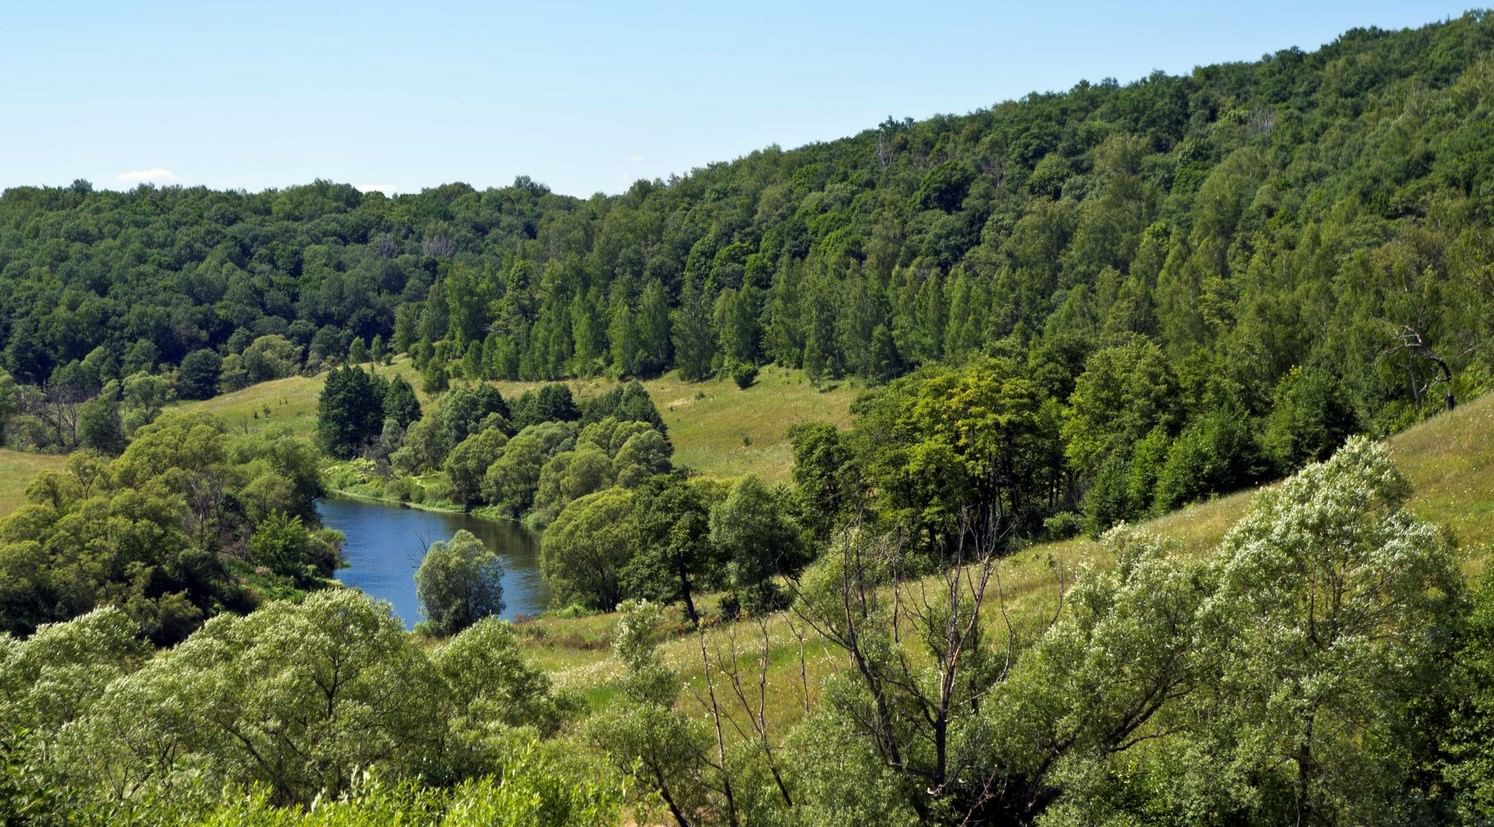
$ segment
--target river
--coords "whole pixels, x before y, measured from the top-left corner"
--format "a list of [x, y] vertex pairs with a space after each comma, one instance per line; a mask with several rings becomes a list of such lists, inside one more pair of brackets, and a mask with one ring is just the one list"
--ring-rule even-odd
[[324, 525], [344, 533], [343, 556], [347, 564], [334, 575], [346, 585], [359, 588], [371, 596], [391, 603], [395, 614], [410, 628], [422, 619], [413, 578], [427, 548], [436, 541], [446, 540], [463, 528], [474, 534], [504, 559], [505, 569], [503, 580], [504, 618], [538, 614], [546, 608], [548, 594], [539, 572], [538, 538], [514, 521], [484, 519], [465, 514], [428, 511], [348, 498], [330, 498], [318, 502], [318, 510]]

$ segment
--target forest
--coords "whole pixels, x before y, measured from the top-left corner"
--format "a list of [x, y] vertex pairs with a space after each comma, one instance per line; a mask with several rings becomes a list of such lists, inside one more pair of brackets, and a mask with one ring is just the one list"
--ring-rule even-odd
[[[1494, 530], [1475, 520], [1457, 533], [1412, 504], [1418, 488], [1385, 440], [1428, 421], [1482, 430], [1494, 358], [1494, 16], [1475, 13], [1413, 30], [1353, 29], [1327, 46], [1121, 84], [1105, 79], [963, 115], [894, 121], [841, 140], [752, 155], [583, 200], [526, 179], [482, 192], [460, 182], [393, 197], [326, 181], [279, 190], [12, 188], [0, 195], [0, 446], [67, 458], [26, 488], [27, 504], [0, 518], [0, 817], [13, 824], [901, 824], [1480, 824], [1494, 815], [1494, 582], [1483, 574]], [[502, 622], [501, 560], [470, 533], [432, 544], [414, 579], [427, 619], [407, 633], [386, 605], [335, 583], [343, 538], [319, 524], [315, 502], [333, 490], [520, 521], [537, 533], [551, 613], [528, 623]], [[746, 394], [767, 366], [794, 370], [820, 390], [858, 386], [849, 426], [794, 424], [787, 482], [709, 475], [680, 462], [650, 379], [725, 380]], [[181, 406], [293, 376], [322, 377], [312, 434], [242, 428]], [[1187, 549], [1142, 522], [1248, 490], [1250, 499], [1207, 541]], [[1484, 476], [1437, 516], [1483, 514], [1492, 495]], [[607, 390], [581, 393], [573, 380], [608, 376]], [[594, 672], [548, 668], [583, 656]]]

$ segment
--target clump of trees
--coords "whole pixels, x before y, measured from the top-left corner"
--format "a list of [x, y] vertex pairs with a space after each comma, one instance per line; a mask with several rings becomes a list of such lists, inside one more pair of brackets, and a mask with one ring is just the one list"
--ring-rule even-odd
[[552, 747], [548, 741], [577, 710], [576, 702], [552, 689], [546, 676], [525, 663], [509, 625], [484, 619], [432, 650], [417, 644], [385, 605], [352, 590], [325, 590], [298, 601], [275, 601], [246, 616], [216, 616], [177, 647], [150, 656], [138, 640], [138, 627], [120, 608], [101, 608], [68, 622], [46, 625], [24, 641], [0, 637], [0, 722], [18, 741], [7, 743], [7, 758], [26, 756], [25, 775], [4, 777], [40, 789], [67, 790], [67, 797], [37, 801], [29, 816], [40, 819], [123, 812], [145, 820], [196, 821], [221, 808], [225, 818], [287, 819], [320, 799], [353, 822], [383, 806], [437, 813], [447, 806], [477, 823], [525, 823], [527, 818], [596, 823], [616, 818], [621, 789], [592, 759]]
[[[1441, 664], [1460, 638], [1479, 652], [1483, 637], [1461, 638], [1466, 603], [1453, 549], [1445, 534], [1406, 512], [1409, 487], [1382, 446], [1356, 437], [1334, 457], [1261, 494], [1249, 512], [1210, 554], [1190, 559], [1142, 532], [1122, 527], [1105, 535], [1105, 565], [1057, 576], [1057, 604], [1018, 607], [1003, 588], [997, 564], [1003, 528], [991, 510], [965, 509], [939, 574], [910, 580], [924, 553], [909, 533], [864, 523], [848, 526], [819, 560], [790, 582], [794, 597], [790, 622], [828, 646], [836, 660], [813, 704], [803, 683], [806, 716], [789, 731], [770, 736], [754, 690], [768, 669], [767, 628], [757, 675], [732, 629], [711, 648], [701, 639], [704, 721], [674, 711], [683, 676], [653, 655], [658, 608], [627, 606], [617, 632], [625, 698], [592, 724], [591, 736], [680, 824], [768, 822], [791, 813], [812, 823], [1108, 823], [1211, 818], [1243, 823], [1437, 823], [1480, 810], [1483, 779], [1470, 747], [1484, 734], [1481, 700]], [[738, 728], [741, 739], [722, 739], [722, 728]], [[1465, 722], [1450, 726], [1450, 708]]]
[[224, 610], [247, 611], [256, 604], [258, 587], [274, 593], [314, 587], [338, 565], [340, 537], [319, 528], [313, 502], [322, 494], [317, 453], [310, 445], [277, 432], [231, 438], [220, 421], [204, 415], [170, 415], [140, 429], [117, 459], [84, 450], [70, 456], [63, 471], [42, 473], [27, 489], [28, 503], [0, 520], [0, 571], [7, 573], [0, 588], [0, 631], [26, 635], [45, 623], [66, 620], [102, 605], [120, 606], [155, 643], [178, 642], [208, 617]]

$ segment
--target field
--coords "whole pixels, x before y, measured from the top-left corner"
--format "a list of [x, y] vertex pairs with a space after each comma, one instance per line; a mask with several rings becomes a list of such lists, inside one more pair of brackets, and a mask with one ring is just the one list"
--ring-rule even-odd
[[[675, 462], [710, 476], [732, 477], [753, 473], [772, 481], [786, 481], [791, 468], [790, 447], [785, 434], [792, 424], [811, 421], [828, 421], [845, 427], [850, 421], [849, 405], [861, 391], [844, 382], [821, 392], [798, 371], [768, 366], [753, 385], [744, 391], [725, 378], [695, 383], [681, 381], [675, 372], [643, 383], [663, 417], [676, 450]], [[296, 434], [309, 435], [314, 431], [317, 399], [326, 378], [318, 377], [294, 377], [263, 383], [204, 401], [181, 403], [179, 409], [210, 412], [222, 418], [235, 430], [251, 431], [282, 424]], [[601, 394], [617, 384], [608, 378], [568, 381], [578, 400]], [[419, 389], [413, 367], [404, 358], [378, 370], [385, 375], [401, 374]], [[509, 400], [543, 383], [525, 382], [494, 382]], [[430, 401], [421, 393], [422, 405]]]

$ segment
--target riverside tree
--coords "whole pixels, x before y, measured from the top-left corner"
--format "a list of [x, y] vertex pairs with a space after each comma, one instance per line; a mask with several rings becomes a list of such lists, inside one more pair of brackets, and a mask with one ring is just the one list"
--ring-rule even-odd
[[416, 591], [431, 630], [440, 635], [456, 634], [484, 618], [500, 614], [504, 608], [502, 580], [505, 571], [501, 558], [467, 530], [460, 530], [448, 541], [439, 541], [431, 545], [415, 575]]

